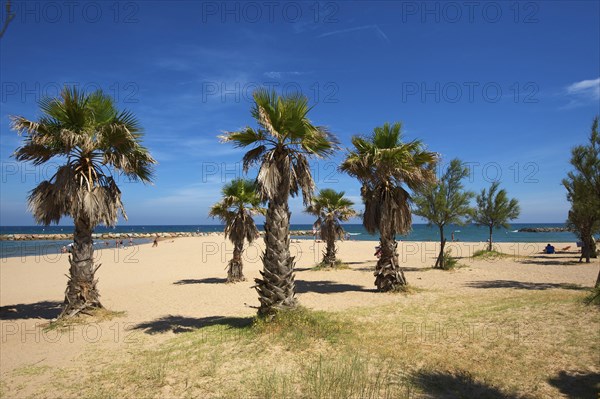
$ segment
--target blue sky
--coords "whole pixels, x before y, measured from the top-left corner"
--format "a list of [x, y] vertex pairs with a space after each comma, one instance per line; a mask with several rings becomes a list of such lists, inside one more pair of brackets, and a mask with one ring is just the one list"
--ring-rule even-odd
[[[146, 130], [144, 142], [158, 161], [154, 186], [120, 182], [130, 224], [215, 224], [207, 215], [208, 207], [218, 199], [222, 183], [242, 174], [239, 161], [245, 151], [217, 142], [219, 133], [254, 124], [249, 113], [252, 90], [259, 86], [273, 87], [280, 92], [302, 91], [315, 106], [310, 115], [313, 122], [330, 127], [347, 149], [353, 134], [365, 134], [387, 121], [402, 121], [406, 140], [422, 139], [430, 150], [441, 153], [443, 165], [456, 157], [470, 164], [473, 173], [467, 187], [478, 192], [496, 179], [522, 204], [521, 222], [563, 222], [569, 208], [560, 182], [569, 169], [569, 148], [587, 141], [593, 117], [600, 112], [600, 3], [594, 1], [486, 2], [335, 2], [194, 2], [190, 1], [56, 2], [15, 2], [16, 15], [0, 42], [0, 160], [2, 167], [0, 225], [34, 225], [26, 207], [27, 192], [53, 173], [53, 165], [37, 168], [16, 162], [10, 157], [20, 139], [9, 127], [8, 115], [19, 114], [31, 119], [39, 117], [37, 102], [43, 95], [54, 95], [66, 83], [90, 90], [101, 88], [114, 96], [119, 107], [133, 110]], [[330, 159], [312, 162], [318, 187], [344, 190], [361, 208], [358, 183], [336, 169], [344, 155], [344, 149]], [[292, 223], [311, 223], [311, 217], [302, 213], [301, 200], [292, 200]], [[1, 22], [7, 19], [2, 0]]]

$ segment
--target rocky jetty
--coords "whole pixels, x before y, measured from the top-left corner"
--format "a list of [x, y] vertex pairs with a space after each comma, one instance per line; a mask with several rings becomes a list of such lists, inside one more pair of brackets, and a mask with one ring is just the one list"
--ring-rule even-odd
[[559, 232], [567, 232], [571, 231], [568, 228], [564, 227], [526, 227], [524, 228], [518, 229], [518, 232], [540, 233]]
[[[130, 233], [98, 233], [92, 234], [92, 238], [96, 240], [103, 240], [126, 239], [132, 238], [137, 239], [146, 238], [150, 239], [157, 238], [200, 237], [209, 236], [216, 236], [224, 234], [220, 232], [170, 232], [140, 233], [132, 232]], [[73, 234], [0, 234], [0, 240], [11, 241], [49, 240], [72, 240]], [[311, 236], [313, 235], [312, 231], [304, 230], [300, 230], [296, 231], [291, 231], [290, 234], [296, 236]], [[261, 236], [265, 233], [260, 232]]]
[[[92, 238], [98, 240], [122, 239], [135, 238], [167, 238], [190, 237], [217, 236], [223, 233], [207, 232], [167, 232], [145, 233], [133, 233], [96, 233], [92, 234]], [[38, 240], [71, 240], [74, 236], [71, 234], [4, 234], [0, 236], [0, 240], [15, 241]]]

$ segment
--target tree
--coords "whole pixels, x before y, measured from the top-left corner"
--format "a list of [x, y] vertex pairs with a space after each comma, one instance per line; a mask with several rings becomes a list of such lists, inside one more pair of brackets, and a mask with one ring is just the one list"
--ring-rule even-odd
[[258, 230], [253, 219], [253, 215], [261, 214], [265, 214], [265, 209], [260, 207], [261, 200], [256, 190], [256, 186], [254, 181], [243, 179], [234, 179], [230, 183], [223, 185], [222, 192], [223, 197], [221, 201], [212, 206], [209, 212], [209, 216], [219, 218], [225, 225], [225, 237], [230, 239], [234, 246], [233, 258], [228, 262], [228, 273], [227, 282], [233, 283], [246, 280], [243, 274], [243, 261], [242, 256], [243, 252], [244, 240], [252, 243], [258, 234]]
[[492, 239], [493, 229], [502, 227], [509, 228], [508, 222], [518, 217], [520, 213], [520, 208], [516, 199], [509, 199], [507, 193], [504, 189], [498, 190], [499, 186], [499, 182], [493, 182], [487, 193], [485, 188], [476, 198], [477, 206], [472, 217], [473, 221], [479, 225], [486, 226], [489, 228], [488, 251], [492, 251]]
[[445, 173], [437, 183], [429, 184], [416, 194], [413, 199], [415, 207], [414, 213], [428, 220], [429, 225], [435, 224], [439, 228], [440, 236], [440, 252], [434, 266], [436, 268], [444, 268], [444, 253], [446, 240], [444, 233], [444, 228], [449, 224], [464, 224], [464, 218], [471, 215], [470, 201], [475, 195], [473, 192], [465, 191], [462, 182], [464, 178], [469, 176], [469, 169], [458, 159], [453, 159]]
[[259, 125], [258, 130], [249, 127], [237, 132], [229, 132], [222, 136], [223, 141], [232, 143], [238, 147], [254, 147], [243, 156], [243, 167], [246, 172], [255, 163], [259, 166], [257, 181], [258, 190], [262, 200], [268, 202], [265, 224], [265, 251], [263, 258], [262, 279], [255, 279], [260, 303], [258, 315], [270, 317], [280, 309], [290, 309], [296, 307], [294, 275], [294, 257], [290, 256], [289, 220], [291, 215], [288, 204], [289, 197], [298, 195], [301, 191], [305, 206], [310, 203], [314, 189], [314, 184], [308, 160], [309, 157], [324, 157], [333, 154], [337, 141], [324, 127], [313, 125], [307, 116], [311, 108], [306, 97], [298, 94], [279, 96], [273, 91], [259, 89], [253, 93], [254, 101], [251, 113]]
[[113, 176], [114, 171], [134, 181], [151, 182], [152, 166], [155, 162], [145, 147], [141, 145], [142, 129], [133, 114], [127, 111], [118, 111], [111, 98], [100, 91], [88, 95], [73, 88], [65, 87], [58, 98], [40, 100], [40, 108], [43, 114], [37, 121], [31, 121], [19, 116], [11, 116], [12, 129], [25, 136], [24, 144], [17, 149], [14, 156], [20, 161], [29, 161], [37, 166], [52, 160], [65, 161], [51, 178], [42, 182], [32, 190], [28, 198], [29, 206], [37, 223], [47, 225], [58, 222], [64, 216], [70, 216], [74, 223], [74, 242], [72, 253], [69, 257], [70, 267], [64, 304], [60, 317], [71, 317], [86, 309], [101, 307], [95, 274], [100, 265], [94, 267], [92, 239], [93, 229], [99, 224], [110, 226], [116, 225], [119, 212], [126, 219], [124, 207], [121, 201], [121, 192]]
[[[598, 132], [598, 117], [595, 117], [592, 125], [589, 146], [580, 145], [572, 149], [570, 163], [575, 169], [567, 174], [567, 178], [563, 180], [563, 184], [567, 190], [567, 198], [571, 203], [571, 209], [568, 216], [567, 224], [577, 235], [582, 242], [582, 255], [589, 264], [591, 258], [597, 258], [596, 245], [593, 234], [600, 231], [600, 136]], [[600, 288], [600, 272], [595, 286]]]
[[322, 189], [319, 193], [306, 208], [305, 212], [318, 216], [314, 225], [320, 232], [321, 239], [326, 242], [326, 249], [324, 253], [322, 264], [332, 268], [336, 262], [336, 251], [335, 240], [344, 238], [344, 230], [340, 222], [348, 220], [357, 215], [356, 211], [351, 207], [355, 204], [346, 198], [344, 198], [344, 192], [337, 192], [332, 189]]
[[379, 291], [389, 291], [403, 289], [407, 282], [399, 263], [395, 238], [396, 234], [406, 234], [411, 230], [412, 222], [410, 207], [410, 194], [404, 187], [414, 191], [422, 189], [426, 184], [435, 181], [434, 167], [437, 161], [437, 154], [426, 150], [421, 141], [417, 140], [405, 143], [402, 139], [400, 123], [386, 124], [375, 128], [369, 137], [353, 136], [352, 141], [354, 147], [340, 166], [341, 170], [358, 179], [361, 184], [361, 194], [365, 207], [363, 215], [363, 224], [366, 230], [371, 233], [380, 232], [381, 256], [377, 263], [375, 273], [375, 284]]

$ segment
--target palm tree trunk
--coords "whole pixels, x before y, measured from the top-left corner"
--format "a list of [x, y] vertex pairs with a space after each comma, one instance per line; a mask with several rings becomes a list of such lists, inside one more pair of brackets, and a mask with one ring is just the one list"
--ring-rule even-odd
[[493, 226], [490, 225], [489, 228], [489, 236], [488, 247], [488, 251], [492, 251], [492, 242]]
[[322, 262], [324, 265], [328, 265], [330, 267], [334, 267], [336, 260], [335, 235], [335, 230], [334, 226], [332, 222], [326, 224], [327, 233], [326, 242], [327, 240], [326, 250]]
[[381, 256], [377, 263], [374, 275], [376, 276], [375, 283], [377, 287], [378, 291], [384, 292], [400, 290], [407, 286], [407, 282], [402, 270], [399, 265], [398, 255], [396, 251], [396, 242], [393, 234], [387, 235], [382, 234], [380, 239], [381, 251]]
[[434, 266], [434, 268], [439, 268], [444, 269], [444, 252], [446, 241], [445, 237], [444, 236], [444, 230], [443, 226], [439, 226], [440, 234], [440, 251], [438, 257]]
[[243, 274], [243, 261], [242, 257], [243, 249], [243, 240], [238, 242], [234, 243], [234, 248], [233, 257], [230, 261], [229, 264], [227, 280], [228, 283], [232, 283], [244, 281], [246, 280]]
[[98, 281], [95, 278], [95, 272], [100, 266], [94, 267], [93, 256], [92, 227], [88, 220], [80, 216], [75, 222], [74, 243], [71, 256], [69, 256], [70, 267], [69, 272], [69, 280], [67, 286], [63, 308], [59, 318], [68, 317], [72, 317], [85, 310], [91, 308], [102, 308], [99, 298], [99, 293], [96, 286]]
[[294, 266], [294, 258], [290, 256], [289, 246], [290, 242], [289, 231], [289, 225], [290, 213], [287, 201], [288, 195], [284, 190], [289, 190], [289, 184], [282, 184], [277, 197], [269, 201], [265, 223], [265, 252], [263, 256], [263, 269], [260, 273], [263, 279], [255, 279], [257, 291], [259, 295], [260, 306], [258, 312], [259, 316], [272, 316], [280, 309], [291, 309], [297, 307], [297, 301], [295, 297], [295, 287], [293, 270]]
[[596, 243], [593, 236], [589, 233], [584, 235], [583, 242], [582, 251], [580, 259], [581, 262], [581, 258], [586, 258], [586, 263], [590, 263], [590, 258], [597, 258]]

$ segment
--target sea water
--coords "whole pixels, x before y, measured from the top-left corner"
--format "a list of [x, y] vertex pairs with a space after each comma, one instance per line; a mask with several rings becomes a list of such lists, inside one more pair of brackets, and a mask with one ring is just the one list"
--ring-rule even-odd
[[[571, 232], [544, 232], [534, 233], [518, 232], [519, 229], [528, 227], [541, 228], [562, 228], [565, 224], [557, 223], [543, 224], [521, 223], [511, 225], [509, 229], [500, 228], [493, 231], [493, 242], [523, 242], [562, 243], [573, 243], [577, 241], [577, 237]], [[70, 240], [34, 240], [32, 241], [0, 241], [0, 258], [33, 255], [46, 255], [60, 253], [60, 249], [71, 242]], [[223, 232], [223, 226], [217, 225], [130, 225], [125, 224], [110, 228], [99, 226], [95, 229], [94, 233], [127, 233], [190, 232]], [[453, 232], [455, 241], [470, 242], [486, 242], [489, 234], [488, 228], [470, 224], [464, 226], [450, 225], [445, 228], [445, 236], [450, 242]], [[0, 234], [73, 234], [73, 226], [0, 226]], [[415, 224], [409, 234], [396, 236], [397, 240], [410, 241], [439, 241], [439, 229], [435, 226], [429, 226], [425, 224]], [[350, 240], [369, 241], [377, 241], [380, 236], [368, 233], [361, 224], [344, 224], [344, 228], [349, 234]], [[312, 224], [291, 224], [291, 230], [303, 230], [312, 231]], [[105, 248], [105, 241], [114, 249], [114, 240], [100, 240], [95, 245], [99, 248]], [[152, 239], [134, 239], [134, 245], [146, 243]], [[312, 236], [292, 236], [293, 238], [304, 239], [312, 238]], [[124, 239], [124, 244], [128, 245], [128, 239]], [[258, 226], [261, 231], [263, 226]]]

